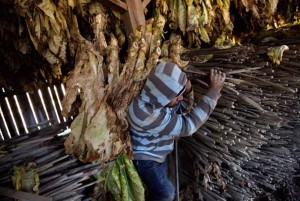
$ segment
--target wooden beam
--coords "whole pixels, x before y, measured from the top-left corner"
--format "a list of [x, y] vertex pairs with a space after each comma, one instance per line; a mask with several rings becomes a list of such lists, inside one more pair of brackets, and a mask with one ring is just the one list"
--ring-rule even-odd
[[144, 25], [145, 23], [145, 19], [144, 10], [147, 5], [152, 1], [150, 0], [144, 0], [142, 3], [142, 0], [123, 0], [125, 1], [117, 0], [99, 0], [100, 2], [101, 3], [105, 5], [112, 6], [120, 10], [121, 8], [121, 13], [124, 17], [125, 18], [122, 17], [123, 22], [125, 26], [126, 36], [128, 40], [130, 35], [130, 34], [134, 32], [136, 28], [140, 25]]
[[126, 3], [125, 3], [120, 0], [107, 0], [113, 3], [119, 7], [125, 10], [127, 10], [127, 6]]
[[144, 0], [142, 4], [143, 4], [143, 8], [147, 8], [145, 7], [152, 1], [150, 0]]
[[26, 192], [21, 191], [17, 191], [13, 189], [8, 188], [0, 187], [0, 194], [4, 195], [4, 196], [17, 199], [23, 201], [31, 201], [35, 200], [42, 201], [52, 201], [52, 198], [50, 198], [34, 194]]
[[134, 32], [136, 28], [140, 25], [144, 25], [145, 23], [145, 21], [144, 8], [141, 0], [126, 0], [127, 6], [128, 11], [125, 14], [125, 19], [124, 23], [125, 25], [127, 38], [129, 38], [130, 34]]
[[99, 0], [100, 3], [108, 7], [111, 7], [121, 12], [121, 14], [126, 11], [127, 11], [127, 4], [125, 2], [118, 0]]

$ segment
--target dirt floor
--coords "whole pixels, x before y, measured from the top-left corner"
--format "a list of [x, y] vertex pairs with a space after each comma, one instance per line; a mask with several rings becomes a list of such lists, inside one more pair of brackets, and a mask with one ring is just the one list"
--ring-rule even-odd
[[257, 196], [257, 198], [253, 201], [299, 201], [300, 199], [300, 177], [294, 178], [292, 178], [290, 182], [282, 183], [280, 185], [277, 189], [276, 191], [270, 192], [267, 191]]

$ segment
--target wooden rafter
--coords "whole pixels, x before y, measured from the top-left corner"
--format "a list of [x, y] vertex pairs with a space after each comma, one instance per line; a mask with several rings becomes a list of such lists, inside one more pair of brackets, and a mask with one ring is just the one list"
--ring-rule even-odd
[[131, 33], [135, 30], [137, 26], [145, 24], [145, 20], [144, 9], [141, 0], [127, 0], [127, 4], [128, 10], [125, 14], [125, 23], [124, 21], [127, 37], [129, 37], [130, 33]]
[[100, 0], [100, 2], [107, 5], [108, 4], [112, 6], [117, 7], [120, 11], [123, 16], [124, 14], [124, 21], [126, 32], [127, 39], [129, 37], [131, 33], [135, 30], [137, 26], [145, 24], [145, 19], [144, 10], [146, 7], [151, 1], [152, 0], [143, 0], [145, 1], [139, 0], [123, 0], [125, 1], [117, 0]]
[[107, 0], [110, 2], [121, 8], [125, 10], [127, 10], [127, 4], [120, 0]]
[[150, 0], [144, 0], [142, 4], [143, 4], [143, 8], [147, 8], [145, 7], [152, 1]]
[[[124, 2], [120, 0], [107, 0], [110, 2], [121, 8], [125, 10], [127, 10], [127, 4]], [[145, 7], [152, 1], [150, 0], [144, 0], [142, 3], [143, 8], [147, 8]]]

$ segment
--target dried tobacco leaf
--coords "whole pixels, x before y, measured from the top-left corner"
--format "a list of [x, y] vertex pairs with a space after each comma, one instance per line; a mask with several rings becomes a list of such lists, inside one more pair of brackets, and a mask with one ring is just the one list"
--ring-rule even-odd
[[177, 4], [178, 8], [177, 6], [178, 14], [178, 23], [179, 27], [183, 34], [184, 36], [186, 32], [187, 22], [187, 10], [186, 6], [185, 1], [181, 0], [177, 0]]
[[86, 145], [86, 147], [85, 154], [82, 154], [81, 158], [83, 161], [90, 162], [99, 160], [101, 161], [105, 161], [109, 159], [110, 159], [111, 155], [112, 155], [113, 143], [117, 143], [118, 139], [118, 137], [117, 133], [112, 132], [110, 127], [109, 126], [107, 116], [108, 118], [108, 112], [111, 112], [108, 107], [109, 107], [106, 103], [102, 103], [98, 111], [91, 121], [87, 126], [87, 128], [84, 134], [84, 141]]
[[21, 190], [23, 191], [37, 193], [40, 182], [39, 181], [39, 177], [37, 167], [35, 163], [34, 162], [30, 162], [28, 163], [23, 165], [17, 166], [13, 166], [13, 170], [12, 181], [14, 186], [17, 191]]
[[82, 113], [79, 113], [73, 121], [71, 125], [71, 132], [67, 138], [66, 139], [64, 143], [65, 150], [67, 154], [69, 154], [74, 155], [78, 157], [84, 152], [85, 146], [85, 145], [82, 140], [84, 131], [86, 130], [86, 123], [84, 120], [85, 116], [83, 111]]
[[289, 50], [289, 47], [287, 45], [283, 45], [281, 46], [269, 48], [267, 54], [269, 57], [273, 62], [273, 63], [280, 64], [280, 63], [282, 60], [283, 53], [285, 50]]

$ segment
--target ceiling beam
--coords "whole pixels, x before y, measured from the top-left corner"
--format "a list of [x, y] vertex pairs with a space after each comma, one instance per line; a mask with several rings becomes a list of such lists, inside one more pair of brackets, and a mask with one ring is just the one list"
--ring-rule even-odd
[[139, 0], [122, 0], [124, 1], [118, 0], [100, 0], [100, 3], [102, 3], [111, 7], [117, 8], [124, 17], [122, 19], [125, 26], [126, 36], [129, 39], [130, 34], [134, 32], [137, 27], [145, 24], [145, 17], [144, 10], [147, 5], [152, 1], [150, 0], [143, 0], [145, 1]]
[[152, 1], [150, 0], [144, 0], [142, 4], [143, 4], [143, 8], [147, 8], [145, 7]]
[[124, 21], [126, 32], [127, 38], [129, 38], [130, 34], [133, 33], [138, 26], [146, 24], [145, 23], [145, 21], [144, 8], [141, 0], [126, 0], [128, 10], [125, 13], [125, 21]]
[[113, 5], [118, 9], [120, 9], [124, 11], [127, 11], [127, 4], [124, 2], [120, 0], [100, 0], [100, 2], [106, 5]]

